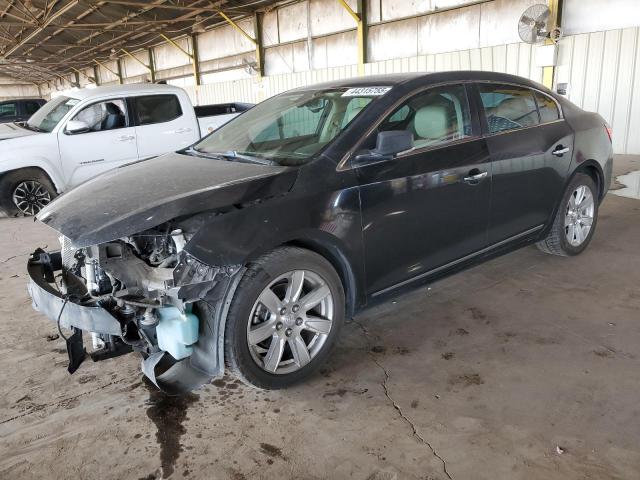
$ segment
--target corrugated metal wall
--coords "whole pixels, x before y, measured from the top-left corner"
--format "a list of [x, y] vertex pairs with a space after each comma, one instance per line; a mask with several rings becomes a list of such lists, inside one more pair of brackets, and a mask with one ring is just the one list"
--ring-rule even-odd
[[36, 85], [15, 83], [15, 80], [11, 78], [6, 78], [0, 77], [0, 101], [17, 98], [34, 97], [38, 97], [39, 95], [38, 89]]
[[[640, 28], [627, 28], [565, 37], [559, 44], [556, 81], [569, 83], [569, 99], [586, 110], [599, 112], [614, 128], [614, 152], [619, 153], [640, 154], [640, 128]], [[453, 70], [484, 70], [511, 73], [540, 82], [542, 78], [542, 69], [535, 66], [535, 47], [527, 44], [511, 44], [491, 47], [389, 60], [366, 64], [365, 74], [377, 74], [407, 72], [427, 72]], [[186, 88], [194, 101], [200, 104], [236, 101], [257, 103], [271, 96], [296, 87], [357, 76], [357, 69], [355, 65], [302, 72], [276, 75], [257, 80], [253, 78]]]
[[[487, 70], [511, 73], [540, 81], [542, 76], [542, 69], [535, 66], [533, 46], [525, 44], [512, 44], [446, 53], [409, 57], [365, 64], [365, 75], [410, 72], [431, 72], [451, 70]], [[198, 87], [192, 86], [186, 88], [194, 102], [201, 104], [239, 101], [256, 103], [289, 89], [333, 80], [353, 77], [357, 76], [357, 65], [347, 66], [268, 76], [260, 80], [253, 78], [203, 85]]]
[[577, 35], [564, 38], [560, 43], [556, 81], [569, 83], [569, 99], [582, 108], [600, 113], [614, 129], [614, 152], [619, 153], [640, 154], [640, 137], [637, 132], [640, 128], [640, 51], [638, 47], [640, 31], [638, 27]]

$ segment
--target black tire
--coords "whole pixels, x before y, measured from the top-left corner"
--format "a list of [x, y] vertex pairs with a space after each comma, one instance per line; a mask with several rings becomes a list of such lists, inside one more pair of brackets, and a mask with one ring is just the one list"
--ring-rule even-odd
[[[0, 177], [0, 211], [8, 216], [15, 216], [22, 215], [29, 216], [33, 214], [27, 209], [22, 209], [17, 206], [13, 199], [14, 193], [18, 187], [25, 182], [36, 182], [45, 189], [49, 197], [47, 204], [57, 196], [57, 192], [53, 184], [47, 175], [41, 170], [37, 168], [25, 168], [8, 172]], [[39, 210], [34, 208], [34, 213], [37, 214]]]
[[[224, 342], [225, 346], [225, 362], [229, 372], [248, 385], [263, 389], [282, 389], [304, 380], [326, 361], [335, 345], [344, 321], [345, 309], [345, 298], [343, 286], [337, 273], [328, 261], [316, 253], [298, 247], [281, 247], [262, 256], [250, 264], [239, 283], [229, 308], [225, 326]], [[306, 365], [290, 373], [270, 373], [263, 369], [252, 356], [247, 338], [247, 331], [253, 307], [263, 290], [279, 277], [293, 270], [309, 270], [320, 276], [330, 290], [333, 301], [333, 322], [330, 330], [320, 349]]]
[[[593, 237], [596, 227], [598, 214], [599, 198], [599, 191], [595, 182], [589, 175], [581, 173], [577, 173], [572, 179], [567, 188], [561, 202], [555, 217], [553, 225], [546, 238], [536, 243], [536, 246], [542, 251], [546, 253], [562, 256], [572, 256], [577, 255], [586, 249]], [[577, 246], [571, 245], [567, 238], [567, 227], [565, 227], [565, 217], [568, 211], [570, 198], [579, 186], [586, 186], [591, 192], [594, 202], [594, 209], [592, 225], [585, 239]]]

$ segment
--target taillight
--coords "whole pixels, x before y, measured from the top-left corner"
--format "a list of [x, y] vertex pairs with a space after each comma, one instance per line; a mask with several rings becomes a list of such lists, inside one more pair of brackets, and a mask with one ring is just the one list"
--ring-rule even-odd
[[610, 141], [612, 142], [612, 139], [613, 131], [611, 126], [605, 123], [605, 129], [608, 135]]

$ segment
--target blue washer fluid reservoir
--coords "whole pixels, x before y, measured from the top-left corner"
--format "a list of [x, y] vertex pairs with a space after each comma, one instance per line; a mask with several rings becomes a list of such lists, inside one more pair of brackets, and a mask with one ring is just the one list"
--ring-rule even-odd
[[183, 314], [175, 307], [164, 307], [157, 310], [159, 321], [156, 327], [156, 332], [159, 348], [169, 353], [177, 360], [184, 359], [192, 354], [192, 345], [197, 342], [199, 321], [196, 315], [188, 311]]

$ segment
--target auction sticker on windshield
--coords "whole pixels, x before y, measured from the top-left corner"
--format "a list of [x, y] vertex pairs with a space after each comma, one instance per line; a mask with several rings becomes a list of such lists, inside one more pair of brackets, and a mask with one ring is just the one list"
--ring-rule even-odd
[[375, 86], [373, 87], [361, 87], [351, 88], [346, 91], [342, 94], [343, 97], [356, 96], [381, 96], [388, 92], [392, 87], [386, 86]]

